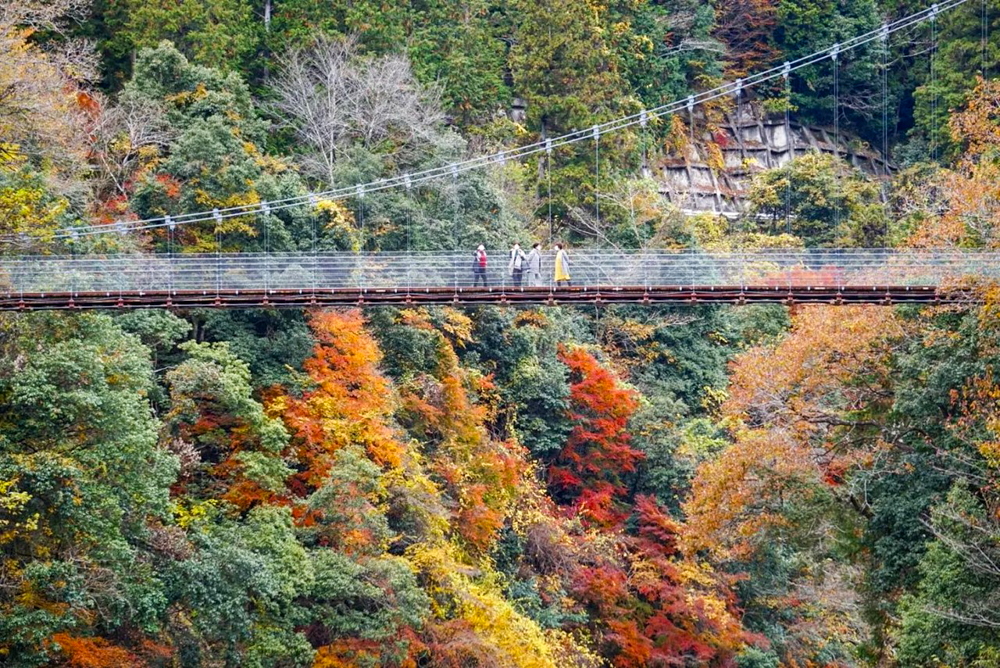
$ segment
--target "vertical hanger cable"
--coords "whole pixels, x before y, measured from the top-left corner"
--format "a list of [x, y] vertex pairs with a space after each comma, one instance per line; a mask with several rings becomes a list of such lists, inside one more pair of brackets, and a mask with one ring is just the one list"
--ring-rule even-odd
[[839, 117], [839, 77], [840, 73], [839, 62], [839, 45], [835, 45], [831, 50], [831, 58], [833, 62], [833, 110], [834, 132], [835, 178], [836, 195], [835, 200], [835, 230], [839, 230], [841, 221], [841, 207], [842, 187], [841, 178], [842, 170], [840, 162], [840, 140]]

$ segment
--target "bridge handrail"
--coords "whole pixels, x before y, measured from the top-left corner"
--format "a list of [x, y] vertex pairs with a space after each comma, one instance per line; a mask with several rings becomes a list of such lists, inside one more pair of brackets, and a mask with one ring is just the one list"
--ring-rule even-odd
[[[132, 254], [72, 256], [30, 256], [0, 258], [0, 290], [8, 293], [157, 291], [310, 290], [367, 289], [422, 290], [431, 288], [470, 289], [476, 280], [472, 251], [426, 251], [418, 252], [352, 253], [347, 252], [311, 253]], [[851, 287], [886, 285], [940, 286], [947, 279], [971, 275], [1000, 279], [1000, 253], [987, 251], [861, 249], [768, 249], [757, 251], [732, 251], [572, 249], [569, 253], [572, 286], [584, 288], [608, 288], [664, 286], [741, 287], [749, 286], [806, 286]], [[526, 273], [519, 286], [508, 271], [507, 250], [488, 250], [487, 289], [506, 291], [530, 286]], [[537, 287], [551, 286], [554, 254], [543, 253], [541, 281], [530, 285]]]

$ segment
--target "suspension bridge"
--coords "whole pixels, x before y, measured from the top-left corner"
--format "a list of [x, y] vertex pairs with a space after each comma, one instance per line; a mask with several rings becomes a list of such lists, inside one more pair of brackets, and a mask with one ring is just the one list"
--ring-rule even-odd
[[698, 252], [590, 250], [570, 254], [570, 283], [555, 283], [552, 279], [553, 255], [543, 254], [540, 275], [514, 275], [508, 271], [506, 251], [489, 251], [485, 285], [476, 280], [471, 253], [438, 252], [384, 253], [185, 254], [24, 257], [0, 260], [0, 310], [183, 308], [208, 307], [267, 308], [351, 305], [489, 304], [740, 303], [809, 303], [854, 304], [946, 303], [969, 300], [962, 283], [971, 276], [980, 281], [1000, 278], [1000, 253], [828, 249], [717, 253]]
[[[891, 35], [929, 23], [934, 47], [936, 18], [965, 4], [969, 0], [945, 0], [848, 40], [673, 102], [529, 144], [393, 177], [281, 199], [107, 224], [74, 225], [47, 235], [69, 253], [81, 240], [98, 235], [156, 234], [168, 237], [167, 249], [174, 249], [175, 229], [188, 225], [214, 225], [219, 253], [9, 256], [0, 259], [0, 310], [230, 307], [239, 308], [324, 306], [329, 305], [652, 303], [932, 303], [966, 301], [972, 293], [960, 287], [970, 280], [996, 280], [1000, 256], [991, 252], [899, 251], [888, 249], [830, 249], [735, 252], [576, 250], [571, 255], [571, 282], [552, 282], [552, 256], [545, 256], [540, 276], [508, 274], [505, 251], [490, 251], [485, 285], [475, 279], [470, 252], [409, 252], [409, 232], [406, 253], [319, 253], [314, 219], [312, 253], [222, 253], [221, 232], [226, 218], [257, 219], [267, 248], [267, 230], [288, 209], [317, 205], [322, 200], [353, 200], [363, 222], [365, 196], [400, 188], [409, 194], [435, 180], [450, 179], [457, 185], [461, 174], [535, 156], [549, 180], [555, 149], [589, 141], [594, 147], [595, 217], [600, 221], [600, 142], [603, 135], [632, 127], [641, 129], [675, 114], [693, 115], [694, 108], [716, 100], [733, 98], [739, 119], [746, 89], [780, 81], [788, 96], [791, 76], [805, 67], [829, 66], [834, 80], [833, 110], [834, 146], [840, 146], [840, 103], [837, 85], [842, 61], [852, 51], [868, 47], [880, 54], [883, 113], [882, 156], [887, 155], [888, 61]], [[986, 74], [986, 3], [979, 16], [983, 24], [981, 73]], [[24, 235], [0, 237], [0, 242], [13, 246], [24, 245]], [[889, 167], [883, 157], [880, 177], [889, 178]], [[790, 137], [790, 119], [785, 109], [785, 136]], [[933, 77], [935, 47], [929, 54]]]

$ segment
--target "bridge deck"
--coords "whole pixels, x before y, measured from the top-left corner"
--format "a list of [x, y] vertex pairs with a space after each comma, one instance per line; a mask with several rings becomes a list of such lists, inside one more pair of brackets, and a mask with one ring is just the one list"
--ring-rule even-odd
[[763, 286], [593, 286], [551, 289], [547, 288], [427, 288], [416, 290], [394, 289], [311, 289], [191, 291], [148, 291], [0, 294], [0, 311], [21, 310], [224, 307], [235, 308], [297, 308], [313, 306], [354, 306], [460, 304], [551, 305], [637, 303], [641, 304], [766, 303], [887, 304], [914, 303], [950, 303], [962, 299], [958, 293], [943, 292], [932, 286], [875, 286], [863, 288], [821, 286], [805, 288], [783, 288]]
[[964, 297], [947, 287], [966, 277], [1000, 279], [1000, 254], [986, 253], [823, 249], [745, 253], [574, 251], [570, 257], [572, 285], [553, 285], [551, 253], [542, 258], [542, 273], [536, 277], [525, 274], [519, 282], [508, 272], [505, 252], [490, 252], [486, 287], [477, 284], [471, 253], [311, 254], [213, 254], [26, 257], [0, 260], [0, 310], [229, 306], [234, 307], [298, 307], [316, 305], [480, 304], [786, 302], [863, 303], [948, 302]]

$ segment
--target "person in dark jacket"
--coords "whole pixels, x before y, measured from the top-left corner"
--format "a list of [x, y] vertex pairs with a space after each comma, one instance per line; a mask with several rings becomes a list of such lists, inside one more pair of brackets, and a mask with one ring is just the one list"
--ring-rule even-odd
[[481, 279], [483, 287], [487, 287], [487, 255], [483, 245], [479, 245], [474, 255], [473, 272], [474, 276], [473, 287], [477, 287]]

